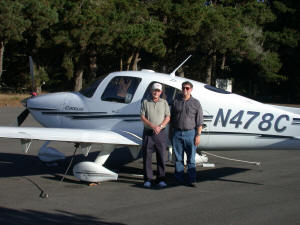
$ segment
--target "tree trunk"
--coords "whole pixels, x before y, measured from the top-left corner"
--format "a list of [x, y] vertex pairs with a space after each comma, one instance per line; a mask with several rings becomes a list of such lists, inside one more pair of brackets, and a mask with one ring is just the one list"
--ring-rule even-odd
[[98, 66], [97, 65], [97, 56], [95, 51], [93, 51], [90, 57], [90, 63], [89, 68], [90, 66], [91, 79], [94, 80], [96, 78]]
[[2, 75], [3, 69], [3, 62], [4, 48], [4, 42], [1, 41], [0, 44], [0, 80]]
[[139, 57], [139, 53], [138, 51], [135, 55], [135, 56], [132, 68], [133, 71], [137, 71], [138, 69], [138, 62], [142, 59], [140, 58]]
[[224, 77], [224, 73], [225, 67], [226, 58], [225, 53], [222, 57], [222, 62], [220, 67], [221, 71], [221, 76]]
[[123, 71], [123, 60], [121, 56], [120, 59], [120, 71]]
[[76, 91], [76, 92], [81, 90], [82, 88], [82, 83], [84, 67], [85, 56], [81, 56], [80, 55], [79, 60], [77, 64], [75, 72], [75, 76], [74, 80], [75, 82], [74, 87], [74, 91]]
[[83, 72], [83, 68], [79, 69], [77, 69], [75, 73], [75, 82], [74, 91], [77, 92], [81, 90], [82, 88], [82, 84]]
[[133, 57], [133, 53], [128, 57], [127, 64], [127, 71], [131, 70], [130, 69], [130, 67]]
[[207, 62], [208, 60], [207, 64], [206, 75], [206, 79], [205, 83], [209, 85], [211, 85], [212, 73], [212, 57], [209, 56]]
[[212, 68], [211, 81], [211, 85], [215, 85], [215, 81], [217, 76], [216, 68], [217, 58], [216, 54], [214, 52], [212, 59]]

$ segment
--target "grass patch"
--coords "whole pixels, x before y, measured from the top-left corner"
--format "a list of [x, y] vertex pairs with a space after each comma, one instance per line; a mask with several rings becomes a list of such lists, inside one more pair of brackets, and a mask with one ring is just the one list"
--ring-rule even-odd
[[17, 107], [23, 106], [22, 105], [21, 101], [26, 98], [31, 96], [28, 94], [0, 94], [0, 107], [10, 106]]

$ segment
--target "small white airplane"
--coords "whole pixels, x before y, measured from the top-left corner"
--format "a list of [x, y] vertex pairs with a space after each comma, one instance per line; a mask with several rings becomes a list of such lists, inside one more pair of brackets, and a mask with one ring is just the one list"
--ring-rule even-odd
[[47, 142], [39, 150], [39, 159], [48, 162], [64, 158], [64, 154], [51, 147], [47, 147], [49, 141], [57, 141], [75, 143], [80, 146], [86, 156], [89, 152], [92, 145], [99, 145], [100, 153], [94, 162], [81, 162], [74, 166], [74, 175], [81, 180], [91, 182], [97, 182], [117, 179], [118, 175], [104, 167], [103, 165], [113, 151], [120, 146], [128, 146], [132, 155], [133, 160], [137, 158], [140, 149], [143, 125], [140, 119], [140, 108], [142, 99], [150, 95], [150, 89], [154, 81], [164, 85], [162, 97], [166, 99], [170, 105], [177, 94], [181, 92], [181, 84], [187, 80], [194, 84], [192, 95], [199, 100], [203, 108], [205, 128], [202, 133], [199, 148], [204, 150], [261, 149], [300, 149], [300, 109], [265, 104], [195, 81], [175, 76], [175, 72], [186, 60], [170, 74], [159, 73], [149, 70], [114, 72], [98, 80], [89, 87], [79, 92], [47, 94], [29, 98], [25, 102], [26, 109], [18, 118], [18, 126], [22, 123], [29, 112], [43, 127], [0, 127], [0, 137], [20, 139], [23, 149], [27, 152], [33, 140], [43, 140]]

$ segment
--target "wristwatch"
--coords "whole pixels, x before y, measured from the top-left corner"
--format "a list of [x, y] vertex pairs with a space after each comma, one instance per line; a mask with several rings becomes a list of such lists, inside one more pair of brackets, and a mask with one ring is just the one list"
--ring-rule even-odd
[[165, 125], [164, 127], [161, 123], [160, 128], [165, 128]]
[[195, 136], [201, 136], [201, 132], [199, 135], [199, 133]]

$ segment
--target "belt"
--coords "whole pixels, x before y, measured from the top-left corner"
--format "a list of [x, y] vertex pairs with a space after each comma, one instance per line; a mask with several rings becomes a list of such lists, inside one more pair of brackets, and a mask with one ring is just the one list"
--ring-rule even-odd
[[175, 130], [182, 131], [187, 131], [194, 130], [196, 128], [192, 129], [187, 129], [175, 128]]

